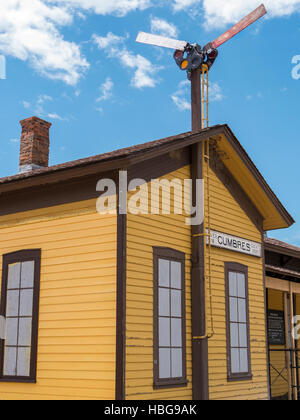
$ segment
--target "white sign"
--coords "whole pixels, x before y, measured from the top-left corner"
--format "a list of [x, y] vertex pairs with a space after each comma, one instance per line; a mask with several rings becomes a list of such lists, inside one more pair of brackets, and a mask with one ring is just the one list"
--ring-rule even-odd
[[[262, 247], [260, 243], [255, 242], [238, 237], [233, 236], [219, 232], [215, 231], [211, 231], [211, 246], [220, 248], [253, 256], [261, 258], [262, 256]], [[209, 243], [209, 239], [207, 237], [207, 244]]]

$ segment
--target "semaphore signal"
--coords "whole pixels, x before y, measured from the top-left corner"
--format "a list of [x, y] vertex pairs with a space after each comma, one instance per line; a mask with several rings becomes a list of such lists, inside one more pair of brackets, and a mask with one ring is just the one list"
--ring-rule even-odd
[[[207, 126], [209, 125], [208, 113], [209, 95], [209, 90], [208, 73], [215, 61], [218, 55], [218, 48], [239, 33], [264, 16], [267, 12], [263, 4], [256, 9], [215, 40], [206, 44], [203, 48], [198, 44], [191, 44], [185, 41], [181, 41], [160, 36], [143, 32], [139, 32], [136, 41], [140, 43], [163, 47], [175, 50], [174, 55], [174, 60], [181, 70], [186, 71], [188, 78], [192, 83], [192, 130], [197, 131], [205, 126], [205, 121]], [[204, 116], [205, 104], [207, 109], [206, 116]]]

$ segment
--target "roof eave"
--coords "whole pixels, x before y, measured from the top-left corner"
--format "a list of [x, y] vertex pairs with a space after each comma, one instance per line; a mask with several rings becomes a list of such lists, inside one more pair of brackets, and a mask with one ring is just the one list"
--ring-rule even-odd
[[124, 149], [118, 151], [55, 166], [32, 172], [28, 174], [22, 174], [0, 179], [0, 194], [12, 193], [22, 189], [40, 186], [83, 177], [96, 173], [102, 173], [127, 168], [137, 163], [190, 146], [209, 137], [213, 138], [221, 135], [225, 136], [227, 140], [233, 148], [247, 169], [252, 175], [265, 195], [269, 199], [276, 210], [278, 215], [278, 220], [270, 225], [268, 230], [277, 229], [290, 226], [295, 222], [269, 186], [233, 133], [227, 124], [208, 128], [195, 133], [190, 132], [144, 144]]

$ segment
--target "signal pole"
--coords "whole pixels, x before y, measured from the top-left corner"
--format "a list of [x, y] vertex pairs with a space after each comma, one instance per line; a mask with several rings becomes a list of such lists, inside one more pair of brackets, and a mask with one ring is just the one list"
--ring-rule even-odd
[[[206, 336], [206, 318], [205, 285], [205, 257], [204, 250], [205, 246], [204, 224], [199, 225], [192, 225], [192, 268], [191, 272], [192, 292], [192, 353], [193, 387], [193, 400], [209, 400], [208, 379], [208, 339]], [[191, 79], [191, 95], [192, 117], [192, 132], [199, 132], [202, 128], [202, 112], [201, 79], [202, 69], [192, 70]], [[201, 141], [192, 146], [192, 167], [193, 189], [193, 206], [195, 206], [197, 198], [196, 185], [197, 180], [203, 179], [203, 144]]]
[[202, 106], [201, 83], [201, 76], [202, 72], [201, 68], [192, 71], [191, 76], [191, 98], [192, 120], [192, 132], [199, 132], [202, 128]]

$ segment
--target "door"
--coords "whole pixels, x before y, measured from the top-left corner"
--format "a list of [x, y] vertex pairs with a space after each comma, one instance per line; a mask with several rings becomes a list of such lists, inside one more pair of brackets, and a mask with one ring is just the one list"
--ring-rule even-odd
[[267, 317], [268, 318], [269, 364], [271, 399], [280, 400], [297, 400], [300, 380], [298, 362], [298, 350], [300, 342], [294, 333], [294, 316], [300, 313], [300, 294], [294, 293], [293, 288], [290, 282], [283, 281], [285, 290], [279, 290], [276, 284], [277, 289], [267, 288], [267, 306], [268, 310]]

